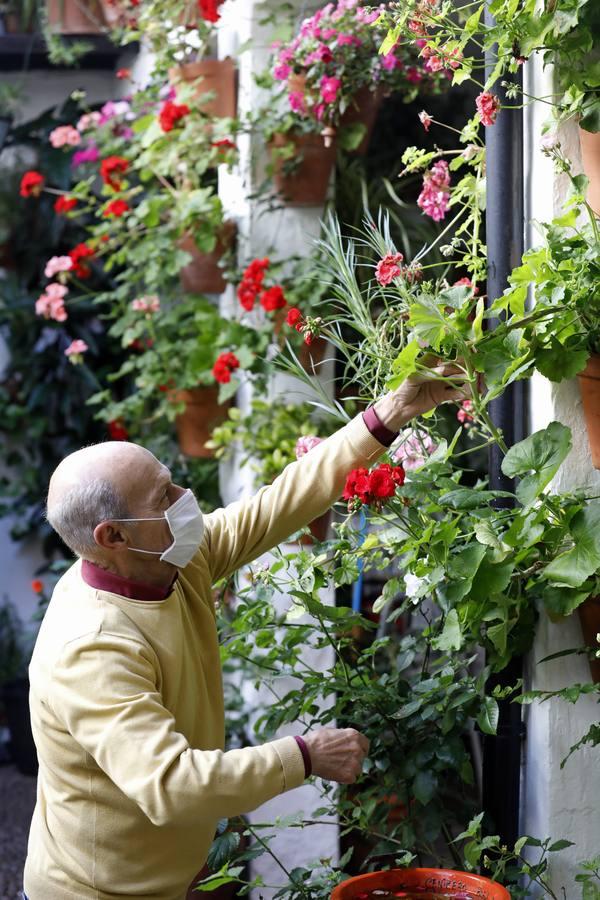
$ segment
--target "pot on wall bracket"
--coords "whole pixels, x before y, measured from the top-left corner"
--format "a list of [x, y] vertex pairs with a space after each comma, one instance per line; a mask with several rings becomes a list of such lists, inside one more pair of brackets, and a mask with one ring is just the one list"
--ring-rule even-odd
[[219, 388], [215, 387], [200, 387], [192, 389], [173, 391], [170, 396], [173, 402], [185, 402], [185, 411], [177, 416], [175, 421], [179, 445], [181, 450], [185, 455], [198, 458], [208, 458], [214, 456], [214, 451], [205, 446], [211, 435], [213, 429], [227, 417], [227, 411], [230, 404], [219, 404], [218, 399]]
[[237, 227], [235, 222], [226, 221], [223, 225], [217, 238], [216, 244], [213, 250], [207, 253], [201, 252], [196, 245], [192, 233], [188, 233], [183, 236], [178, 244], [180, 248], [191, 254], [192, 260], [180, 270], [180, 279], [183, 290], [190, 293], [211, 294], [219, 294], [225, 290], [226, 284], [222, 270], [218, 264], [224, 253], [230, 249], [234, 243]]
[[[319, 206], [324, 204], [336, 155], [335, 142], [328, 148], [324, 147], [321, 135], [317, 133], [276, 133], [268, 144], [272, 159], [274, 170], [273, 178], [277, 192], [285, 204], [292, 207], [311, 206]], [[286, 171], [291, 160], [285, 159], [278, 151], [291, 143], [294, 148], [294, 168]]]
[[364, 133], [358, 145], [348, 152], [355, 155], [366, 156], [379, 111], [386, 95], [383, 88], [379, 86], [373, 92], [367, 87], [360, 88], [351, 100], [350, 104], [340, 118], [338, 131], [360, 124], [364, 129]]
[[591, 454], [592, 464], [596, 469], [600, 469], [600, 355], [592, 353], [584, 370], [577, 375], [578, 379]]
[[[237, 112], [237, 75], [234, 62], [229, 56], [222, 60], [212, 59], [205, 59], [175, 67], [169, 68], [169, 79], [171, 84], [175, 86], [179, 83], [193, 83], [195, 87], [195, 96], [198, 100], [198, 104], [206, 115], [214, 117], [235, 117]], [[202, 97], [209, 92], [214, 92], [214, 98]]]
[[510, 900], [510, 894], [504, 887], [482, 876], [464, 872], [445, 869], [413, 868], [415, 869], [393, 869], [386, 871], [374, 872], [349, 879], [335, 887], [331, 895], [331, 900], [370, 900], [374, 891], [378, 892], [372, 899], [385, 900], [386, 895], [393, 899], [395, 892], [402, 891], [407, 900], [430, 900], [440, 897], [450, 900], [454, 897], [461, 900]]
[[46, 6], [48, 21], [51, 30], [64, 34], [103, 34], [106, 30], [106, 22], [100, 0], [47, 0]]
[[580, 127], [579, 130], [580, 146], [583, 170], [589, 181], [586, 198], [588, 203], [596, 215], [600, 216], [600, 132], [590, 132]]

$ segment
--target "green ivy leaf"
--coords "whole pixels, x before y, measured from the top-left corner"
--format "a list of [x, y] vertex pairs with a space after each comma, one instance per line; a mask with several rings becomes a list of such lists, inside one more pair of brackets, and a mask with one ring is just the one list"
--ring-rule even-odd
[[[571, 430], [558, 422], [551, 422], [546, 429], [536, 432], [517, 444], [510, 448], [501, 465], [502, 472], [508, 477], [525, 476], [516, 489], [517, 496], [523, 505], [527, 506], [535, 500], [554, 476], [571, 449]], [[526, 474], [532, 470], [533, 474]]]

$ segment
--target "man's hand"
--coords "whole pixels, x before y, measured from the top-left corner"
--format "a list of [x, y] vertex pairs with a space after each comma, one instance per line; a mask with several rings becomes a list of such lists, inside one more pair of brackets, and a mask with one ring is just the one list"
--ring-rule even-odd
[[303, 736], [311, 758], [312, 768], [312, 774], [322, 778], [344, 784], [354, 783], [362, 771], [362, 765], [369, 749], [369, 741], [364, 735], [352, 728], [323, 728], [307, 734]]
[[383, 425], [393, 431], [399, 431], [411, 418], [429, 411], [444, 402], [466, 400], [472, 396], [463, 371], [455, 364], [443, 364], [430, 367], [430, 374], [416, 374], [409, 377], [394, 391], [389, 392], [374, 405], [375, 412]]

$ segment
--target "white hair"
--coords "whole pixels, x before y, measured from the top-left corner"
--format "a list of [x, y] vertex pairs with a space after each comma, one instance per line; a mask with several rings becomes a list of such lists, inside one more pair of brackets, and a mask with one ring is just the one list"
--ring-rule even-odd
[[51, 509], [47, 506], [45, 517], [67, 546], [79, 557], [92, 560], [97, 557], [99, 548], [93, 535], [96, 525], [107, 520], [129, 517], [129, 511], [125, 500], [107, 478], [95, 478], [83, 484], [72, 487], [65, 493], [60, 501], [53, 504]]

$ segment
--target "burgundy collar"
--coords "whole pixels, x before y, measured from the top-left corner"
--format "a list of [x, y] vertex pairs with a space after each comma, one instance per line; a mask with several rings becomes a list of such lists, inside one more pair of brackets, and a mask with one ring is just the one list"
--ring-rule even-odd
[[130, 579], [113, 572], [106, 570], [83, 558], [81, 570], [82, 578], [89, 586], [123, 596], [131, 599], [151, 601], [157, 601], [166, 599], [172, 591], [179, 574], [177, 571], [170, 585], [161, 587]]

